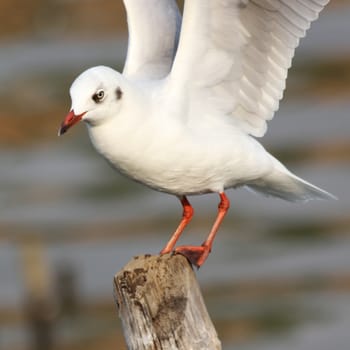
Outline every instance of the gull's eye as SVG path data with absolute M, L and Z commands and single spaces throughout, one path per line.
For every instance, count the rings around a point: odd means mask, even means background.
M 99 103 L 104 99 L 105 95 L 105 93 L 103 89 L 100 89 L 96 91 L 97 92 L 93 94 L 92 98 L 95 103 Z

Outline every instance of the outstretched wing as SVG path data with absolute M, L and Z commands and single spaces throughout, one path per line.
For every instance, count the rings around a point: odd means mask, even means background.
M 123 74 L 129 77 L 135 78 L 156 79 L 161 78 L 167 75 L 171 69 L 174 56 L 176 51 L 181 23 L 181 18 L 177 4 L 175 0 L 124 0 L 124 4 L 127 12 L 127 17 L 129 33 L 129 42 L 127 56 Z
M 200 111 L 206 110 L 212 113 L 231 115 L 233 122 L 246 132 L 257 137 L 263 136 L 267 128 L 266 121 L 272 119 L 282 97 L 288 70 L 291 65 L 292 58 L 300 39 L 304 36 L 312 21 L 316 19 L 328 0 L 186 0 L 180 42 L 169 80 L 175 89 L 188 91 L 188 107 L 193 113 L 199 105 L 195 100 L 200 100 Z

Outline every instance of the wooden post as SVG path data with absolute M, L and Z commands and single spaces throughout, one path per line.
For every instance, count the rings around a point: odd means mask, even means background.
M 221 350 L 221 345 L 207 311 L 194 273 L 190 264 L 184 256 L 166 254 L 162 256 L 152 256 L 148 255 L 136 257 L 125 266 L 114 278 L 114 291 L 117 306 L 122 323 L 128 350 L 173 350 L 177 349 L 186 350 Z
M 50 273 L 45 252 L 46 246 L 40 239 L 29 239 L 20 241 L 19 248 L 20 255 L 22 259 L 22 264 L 24 280 L 24 284 L 26 288 L 26 295 L 25 312 L 30 332 L 31 339 L 30 349 L 37 350 L 49 350 L 55 348 L 54 330 L 56 318 L 56 305 L 53 301 L 52 291 L 49 283 L 50 279 Z

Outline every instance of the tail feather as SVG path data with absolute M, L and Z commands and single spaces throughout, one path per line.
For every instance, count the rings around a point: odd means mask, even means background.
M 251 189 L 252 191 L 261 193 L 264 195 L 277 197 L 285 200 L 294 202 L 299 201 L 306 201 L 316 199 L 320 200 L 333 199 L 338 199 L 334 195 L 298 177 L 286 169 L 282 164 L 278 162 L 277 166 L 272 173 L 251 184 L 247 185 L 248 189 Z

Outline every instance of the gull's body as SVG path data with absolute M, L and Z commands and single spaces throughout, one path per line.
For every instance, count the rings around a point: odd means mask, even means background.
M 262 147 L 256 138 L 263 136 L 266 130 L 266 121 L 272 119 L 283 93 L 287 73 L 296 46 L 308 27 L 328 1 L 324 0 L 251 0 L 186 0 L 182 24 L 175 0 L 150 0 L 146 9 L 140 0 L 124 0 L 127 9 L 130 36 L 127 60 L 123 74 L 102 66 L 91 68 L 80 75 L 71 86 L 72 110 L 61 127 L 60 134 L 81 119 L 87 123 L 90 137 L 98 152 L 123 174 L 154 189 L 176 195 L 180 198 L 184 209 L 183 219 L 173 237 L 162 252 L 170 252 L 194 212 L 185 196 L 212 192 L 219 193 L 221 198 L 218 217 L 208 238 L 201 247 L 180 247 L 175 250 L 188 256 L 193 263 L 200 266 L 207 257 L 217 230 L 229 206 L 229 202 L 224 192 L 228 188 L 247 186 L 256 191 L 291 201 L 330 198 L 330 194 L 295 176 Z
M 133 109 L 119 110 L 117 118 L 111 118 L 105 122 L 88 128 L 91 140 L 98 151 L 115 167 L 126 175 L 155 189 L 177 195 L 189 195 L 212 192 L 221 192 L 225 189 L 252 182 L 269 174 L 274 169 L 275 161 L 254 138 L 249 137 L 238 128 L 224 121 L 216 120 L 209 115 L 201 115 L 202 123 L 197 125 L 187 121 L 185 114 L 183 118 L 171 118 L 172 104 L 176 104 L 176 98 L 172 96 L 172 101 L 165 95 L 162 87 L 135 83 L 134 88 L 138 89 L 130 103 Z M 149 104 L 145 101 L 157 101 Z

